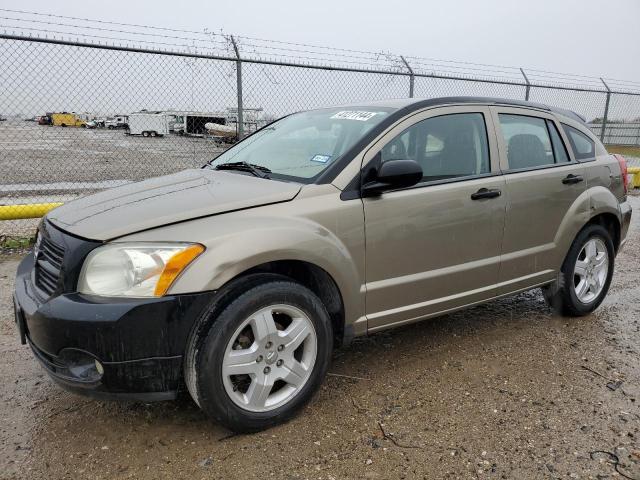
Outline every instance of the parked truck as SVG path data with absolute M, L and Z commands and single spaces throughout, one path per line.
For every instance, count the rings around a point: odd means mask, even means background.
M 106 128 L 110 130 L 117 129 L 124 129 L 128 128 L 128 116 L 124 115 L 116 115 L 118 116 L 110 117 L 102 121 L 102 125 L 101 126 Z
M 170 130 L 170 125 L 173 121 L 173 117 L 162 112 L 140 112 L 130 114 L 128 118 L 128 133 L 132 135 L 141 135 L 145 137 L 151 137 L 162 136 L 168 134 Z
M 50 114 L 51 120 L 51 124 L 55 126 L 68 127 L 86 127 L 86 121 L 80 118 L 75 113 L 61 112 L 59 113 L 54 113 Z

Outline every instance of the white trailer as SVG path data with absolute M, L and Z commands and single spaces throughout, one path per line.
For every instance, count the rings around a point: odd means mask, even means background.
M 154 137 L 169 134 L 170 128 L 170 124 L 173 120 L 173 116 L 167 114 L 162 112 L 141 112 L 137 113 L 133 113 L 128 116 L 129 135 L 141 135 L 145 137 Z

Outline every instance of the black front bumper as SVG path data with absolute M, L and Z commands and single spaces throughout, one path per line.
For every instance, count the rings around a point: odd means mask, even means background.
M 188 336 L 193 324 L 213 297 L 214 292 L 177 295 L 145 299 L 105 298 L 74 293 L 56 293 L 47 299 L 34 283 L 34 257 L 31 253 L 19 265 L 16 279 L 14 299 L 19 330 L 32 349 L 35 356 L 53 379 L 65 388 L 74 392 L 102 398 L 121 398 L 148 401 L 174 398 L 182 382 L 182 359 Z M 82 363 L 86 368 L 78 368 L 78 363 Z M 99 362 L 91 369 L 93 361 Z

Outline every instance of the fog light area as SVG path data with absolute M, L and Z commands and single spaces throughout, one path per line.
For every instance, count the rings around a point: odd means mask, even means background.
M 57 359 L 59 364 L 65 367 L 69 376 L 85 382 L 90 382 L 99 381 L 104 373 L 104 369 L 102 365 L 96 358 L 84 351 L 75 349 L 68 348 L 61 351 Z

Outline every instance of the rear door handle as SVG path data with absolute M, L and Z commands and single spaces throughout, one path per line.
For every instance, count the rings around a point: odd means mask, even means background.
M 575 184 L 579 183 L 583 181 L 583 177 L 580 175 L 568 174 L 562 181 L 563 184 Z
M 497 189 L 488 189 L 483 187 L 476 192 L 471 195 L 471 199 L 474 200 L 486 199 L 499 197 L 501 194 L 501 190 Z

